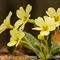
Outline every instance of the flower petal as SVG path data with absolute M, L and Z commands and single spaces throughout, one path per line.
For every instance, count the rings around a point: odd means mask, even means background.
M 46 12 L 47 15 L 52 17 L 55 16 L 56 16 L 56 12 L 54 8 L 51 7 L 47 9 L 49 10 L 47 11 Z
M 10 24 L 10 20 L 12 13 L 11 11 L 10 11 L 7 17 L 6 16 L 6 20 L 5 18 L 3 22 L 5 24 Z
M 59 22 L 56 22 L 55 24 L 57 28 L 60 24 Z
M 41 28 L 37 27 L 33 28 L 31 29 L 33 30 L 43 30 Z
M 21 25 L 23 24 L 23 20 L 20 20 L 16 21 L 16 23 L 14 25 L 16 29 Z
M 24 36 L 25 35 L 23 31 L 22 33 L 21 29 L 20 32 L 19 39 L 16 45 L 16 47 L 17 47 L 21 40 Z
M 13 41 L 14 38 L 11 37 L 10 42 L 6 45 L 10 47 L 15 45 L 17 43 L 14 39 Z
M 16 29 L 12 29 L 14 30 L 10 30 L 10 35 L 14 38 L 18 37 L 17 36 L 17 32 L 18 33 Z
M 42 31 L 39 33 L 43 36 L 45 36 L 49 35 L 50 32 L 48 31 Z
M 57 16 L 60 16 L 60 8 L 58 8 L 57 11 Z
M 22 39 L 25 34 L 24 33 L 22 30 L 19 30 L 19 39 Z
M 57 26 L 53 25 L 49 28 L 49 31 L 52 31 L 56 29 L 56 27 Z
M 49 16 L 43 16 L 44 20 L 45 19 Z
M 43 18 L 39 17 L 36 19 L 35 20 L 36 26 L 37 24 L 40 28 L 44 23 L 44 22 Z
M 51 26 L 51 25 L 55 25 L 55 22 L 53 17 L 51 18 L 52 17 L 49 17 L 45 18 L 45 23 Z
M 2 25 L 0 27 L 0 34 L 7 29 L 7 28 Z
M 26 14 L 28 15 L 32 9 L 32 7 L 29 3 L 26 8 Z
M 17 17 L 21 19 L 23 19 L 25 15 L 25 12 L 23 8 L 24 7 L 20 7 L 19 10 L 16 11 Z
M 23 31 L 25 26 L 25 24 L 22 24 L 20 28 L 18 29 L 21 30 Z

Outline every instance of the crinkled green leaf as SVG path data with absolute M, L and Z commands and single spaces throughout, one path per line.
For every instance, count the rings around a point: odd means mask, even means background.
M 60 46 L 54 41 L 53 43 L 52 41 L 51 51 L 52 55 L 55 55 L 59 53 L 60 51 Z
M 32 35 L 29 33 L 25 32 L 25 36 L 21 41 L 22 44 L 33 51 L 38 55 L 39 55 L 40 51 L 40 49 L 39 49 L 41 45 L 39 41 Z M 37 43 L 37 47 L 36 45 Z
M 23 42 L 21 43 L 28 45 L 26 44 L 30 45 L 27 43 L 29 43 L 35 48 L 36 48 L 35 45 L 36 42 L 40 47 L 40 42 L 32 35 L 29 33 L 25 32 L 25 37 L 29 40 L 27 41 L 24 37 L 21 42 Z

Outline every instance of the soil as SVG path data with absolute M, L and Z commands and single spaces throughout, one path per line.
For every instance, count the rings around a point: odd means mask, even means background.
M 30 56 L 35 54 L 31 53 L 33 52 L 27 49 L 27 48 L 22 45 L 23 46 L 19 45 L 16 49 L 15 47 L 14 49 L 10 54 L 6 47 L 4 47 L 0 49 L 0 60 L 40 60 L 42 59 L 37 59 L 37 58 L 35 55 L 36 58 L 30 58 L 26 57 L 27 55 L 31 55 Z M 50 59 L 53 60 L 60 60 L 60 59 Z M 26 56 L 22 56 L 25 55 L 26 55 Z
M 32 51 L 31 51 L 25 47 L 21 44 L 19 46 L 14 48 L 15 49 L 11 48 L 8 48 L 4 47 L 0 49 L 0 60 L 29 60 L 31 59 L 23 55 L 28 55 L 32 53 Z M 11 50 L 12 50 L 12 51 L 11 52 Z

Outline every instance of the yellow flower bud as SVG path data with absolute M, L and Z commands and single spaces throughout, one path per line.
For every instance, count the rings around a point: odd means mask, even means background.
M 40 33 L 38 36 L 39 41 L 40 40 L 44 40 L 44 35 L 43 37 Z

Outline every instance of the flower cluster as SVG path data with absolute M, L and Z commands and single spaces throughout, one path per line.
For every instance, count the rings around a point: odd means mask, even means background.
M 40 58 L 41 56 L 41 59 L 46 60 L 50 58 L 52 56 L 58 52 L 59 52 L 60 52 L 60 47 L 55 41 L 55 37 L 53 42 L 52 43 L 51 36 L 55 30 L 57 32 L 58 29 L 59 31 L 60 21 L 60 8 L 57 9 L 57 11 L 53 8 L 52 7 L 48 8 L 48 10 L 46 12 L 47 15 L 45 17 L 44 15 L 42 19 L 42 17 L 38 17 L 37 19 L 30 19 L 31 14 L 30 13 L 32 9 L 32 7 L 29 3 L 24 11 L 23 7 L 20 7 L 16 12 L 16 14 L 19 19 L 15 22 L 14 26 L 13 27 L 10 23 L 10 19 L 12 15 L 12 12 L 10 11 L 7 17 L 6 16 L 6 20 L 5 18 L 3 22 L 0 26 L 0 34 L 4 31 L 9 28 L 10 30 L 11 28 L 10 32 L 10 36 L 11 34 L 10 42 L 6 45 L 10 47 L 12 46 L 16 46 L 16 48 L 19 44 L 20 43 L 21 43 L 28 48 L 35 52 L 38 57 Z M 34 24 L 35 27 L 31 29 L 33 30 L 37 30 L 41 32 L 37 35 L 37 37 L 39 40 L 39 41 L 32 35 L 31 34 L 24 31 L 25 25 L 27 22 Z M 58 51 L 57 50 L 58 48 Z
M 30 15 L 31 14 L 29 14 L 32 8 L 32 5 L 31 7 L 29 3 L 26 8 L 26 11 L 24 11 L 23 7 L 20 7 L 19 10 L 16 11 L 16 14 L 19 19 L 20 20 L 16 21 L 16 22 L 13 27 L 10 23 L 10 19 L 12 14 L 11 10 L 8 15 L 2 24 L 1 23 L 0 30 L 0 34 L 5 30 L 8 28 L 13 30 L 10 30 L 10 36 L 11 34 L 10 42 L 6 45 L 11 46 L 17 45 L 16 46 L 21 42 L 19 41 L 23 38 L 24 34 L 23 30 L 25 26 L 25 24 L 31 20 L 30 18 L 29 20 Z M 19 27 L 20 25 L 20 29 Z

